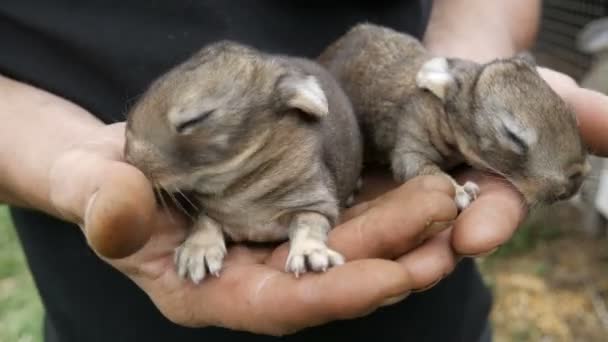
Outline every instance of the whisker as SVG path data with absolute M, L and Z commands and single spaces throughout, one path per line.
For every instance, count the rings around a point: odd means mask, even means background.
M 192 200 L 178 188 L 176 187 L 174 187 L 175 190 L 177 194 L 178 194 L 183 198 L 184 198 L 189 205 L 194 209 L 198 211 L 200 211 L 199 207 L 195 204 L 194 204 Z
M 162 198 L 161 200 L 162 195 L 159 188 L 158 188 L 156 184 L 153 184 L 153 190 L 157 200 L 161 202 L 161 208 L 164 209 L 163 203 Z
M 527 203 L 523 198 L 520 202 L 520 208 L 525 212 L 530 212 L 534 210 L 535 210 L 536 205 L 537 204 L 533 203 L 529 205 Z
M 158 184 L 154 183 L 156 184 L 153 184 L 154 188 L 154 190 L 159 198 L 160 204 L 161 202 L 161 207 L 168 215 L 171 222 L 174 223 L 176 222 L 172 214 L 170 209 L 167 204 L 164 198 L 162 191 L 162 187 Z
M 163 188 L 177 208 L 181 211 L 192 220 L 194 221 L 195 219 L 193 215 L 187 210 L 184 207 L 180 202 L 175 196 L 173 193 L 164 188 Z

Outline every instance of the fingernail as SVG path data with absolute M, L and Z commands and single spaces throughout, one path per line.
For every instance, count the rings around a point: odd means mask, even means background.
M 389 306 L 397 303 L 403 300 L 410 295 L 411 292 L 409 291 L 405 293 L 397 296 L 391 297 L 383 301 L 380 305 L 381 306 Z
M 443 231 L 448 228 L 452 225 L 454 221 L 452 220 L 448 220 L 450 221 L 434 221 L 427 223 L 427 224 L 424 231 L 419 235 L 420 242 L 422 242 L 431 237 Z
M 413 293 L 423 292 L 426 291 L 435 286 L 443 279 L 443 277 L 437 280 L 433 283 L 423 288 L 419 289 L 412 290 Z
M 98 194 L 98 190 L 92 194 L 87 203 L 84 214 L 83 223 L 79 225 L 84 232 L 86 229 L 87 222 L 89 222 L 89 217 L 91 209 L 93 206 L 95 202 L 96 198 Z
M 498 250 L 500 246 L 499 246 L 489 251 L 477 254 L 469 255 L 463 255 L 464 257 L 477 258 L 482 257 L 486 257 L 494 253 Z

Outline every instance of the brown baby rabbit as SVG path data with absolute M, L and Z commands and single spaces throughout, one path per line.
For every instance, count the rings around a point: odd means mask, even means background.
M 370 24 L 360 24 L 352 29 L 323 52 L 319 60 L 339 81 L 352 102 L 361 124 L 367 146 L 372 148 L 372 155 L 391 165 L 394 176 L 398 181 L 406 181 L 417 175 L 432 174 L 443 174 L 451 168 L 465 162 L 478 169 L 504 176 L 524 195 L 527 204 L 548 203 L 569 197 L 577 191 L 589 169 L 586 159 L 586 151 L 580 137 L 575 116 L 571 110 L 538 74 L 533 61 L 523 55 L 482 64 L 460 59 L 434 57 L 414 38 L 390 29 Z M 468 182 L 461 186 L 453 180 L 456 190 L 456 203 L 461 210 L 466 207 L 478 196 L 479 188 L 475 183 Z
M 128 116 L 125 151 L 126 159 L 141 170 L 156 187 L 171 193 L 188 192 L 200 209 L 187 238 L 176 251 L 175 259 L 178 273 L 198 283 L 208 274 L 219 275 L 226 250 L 224 235 L 235 241 L 265 242 L 291 240 L 285 269 L 297 275 L 307 271 L 323 271 L 344 261 L 342 255 L 326 246 L 327 233 L 338 219 L 339 206 L 345 204 L 355 189 L 361 169 L 362 153 L 361 136 L 349 101 L 332 76 L 316 63 L 304 59 L 268 54 L 234 42 L 223 41 L 209 45 L 155 81 L 130 112 Z

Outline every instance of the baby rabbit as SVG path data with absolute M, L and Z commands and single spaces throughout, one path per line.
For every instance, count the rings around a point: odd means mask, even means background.
M 462 59 L 434 57 L 414 38 L 391 29 L 370 24 L 359 24 L 330 46 L 320 55 L 319 60 L 338 80 L 349 97 L 361 123 L 367 146 L 373 147 L 371 154 L 391 166 L 395 179 L 403 182 L 417 175 L 432 174 L 443 174 L 453 179 L 444 172 L 464 161 L 477 169 L 504 176 L 519 190 L 528 204 L 549 203 L 572 196 L 579 188 L 589 169 L 586 159 L 586 151 L 580 137 L 575 116 L 571 110 L 538 74 L 533 61 L 525 55 L 479 64 Z M 460 210 L 466 208 L 480 192 L 476 183 L 468 182 L 462 186 L 452 180 L 456 190 L 455 199 Z
M 354 191 L 360 174 L 362 158 L 362 142 L 357 122 L 348 99 L 331 75 L 316 63 L 304 59 L 268 54 L 235 42 L 223 41 L 204 47 L 188 60 L 177 66 L 154 82 L 128 114 L 125 152 L 126 160 L 141 170 L 156 187 L 171 193 L 188 192 L 199 208 L 187 238 L 176 251 L 175 257 L 178 273 L 198 283 L 208 274 L 219 275 L 226 252 L 225 235 L 234 241 L 271 242 L 289 238 L 290 244 L 286 270 L 297 275 L 309 271 L 321 271 L 344 262 L 343 257 L 326 245 L 327 234 L 338 218 L 339 206 L 345 204 Z

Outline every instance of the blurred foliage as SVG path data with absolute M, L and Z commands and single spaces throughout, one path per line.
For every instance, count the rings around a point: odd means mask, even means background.
M 564 235 L 560 227 L 545 224 L 541 221 L 529 221 L 522 224 L 507 243 L 499 247 L 498 250 L 487 258 L 487 262 L 492 262 L 493 259 L 513 256 L 528 252 L 532 250 L 542 243 L 556 239 Z M 543 272 L 543 270 L 539 268 L 539 272 Z
M 43 308 L 29 271 L 19 242 L 9 216 L 8 209 L 4 206 L 0 206 L 0 342 L 42 342 L 42 324 Z

